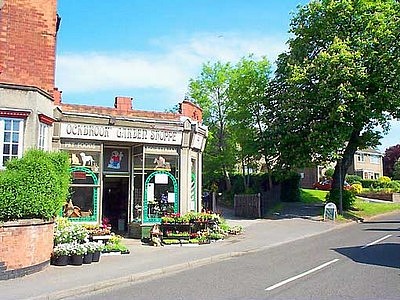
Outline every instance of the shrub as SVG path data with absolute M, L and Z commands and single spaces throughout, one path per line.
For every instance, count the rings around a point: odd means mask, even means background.
M 354 203 L 356 198 L 354 192 L 352 191 L 346 190 L 342 190 L 342 206 L 343 210 L 348 210 L 352 207 Z M 339 210 L 340 204 L 339 205 L 340 197 L 340 190 L 336 189 L 334 189 L 329 192 L 326 196 L 326 202 L 331 202 L 335 203 Z
M 370 188 L 378 181 L 371 179 L 363 179 L 361 180 L 360 181 L 360 182 L 363 188 Z
M 28 150 L 22 158 L 10 160 L 6 164 L 6 169 L 0 172 L 0 220 L 5 221 L 19 219 L 35 218 L 44 219 L 50 219 L 57 215 L 65 201 L 70 180 L 69 166 L 67 154 L 62 152 L 48 153 L 41 150 Z
M 362 179 L 361 176 L 355 175 L 346 175 L 346 181 L 351 185 L 358 182 L 361 182 Z
M 358 183 L 355 183 L 351 185 L 351 186 L 353 190 L 356 194 L 360 194 L 363 190 L 362 185 Z
M 378 178 L 378 182 L 382 184 L 386 184 L 392 181 L 391 180 L 388 176 L 382 176 Z

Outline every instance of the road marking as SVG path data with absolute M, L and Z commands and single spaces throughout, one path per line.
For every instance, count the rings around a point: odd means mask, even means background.
M 377 240 L 365 245 L 360 248 L 363 249 L 364 249 L 368 247 L 376 244 L 392 236 L 392 234 L 388 234 L 390 235 L 387 235 Z
M 280 282 L 265 289 L 266 291 L 270 291 L 281 286 L 286 284 L 290 282 L 298 279 L 317 271 L 322 269 L 338 261 L 340 259 L 334 259 L 314 268 L 310 270 L 295 276 Z

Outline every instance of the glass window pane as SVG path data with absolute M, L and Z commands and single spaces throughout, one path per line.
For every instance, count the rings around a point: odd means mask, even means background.
M 17 144 L 13 144 L 12 147 L 12 155 L 13 155 L 17 156 L 18 154 L 18 145 Z
M 18 132 L 14 132 L 13 134 L 13 138 L 12 142 L 14 143 L 18 143 L 19 139 L 19 133 Z
M 13 131 L 19 131 L 19 127 L 20 121 L 18 120 L 13 120 Z
M 11 130 L 11 120 L 5 120 L 4 123 L 4 129 L 7 130 Z
M 8 156 L 3 156 L 3 167 L 5 164 L 7 160 L 8 162 L 9 158 Z
M 9 132 L 4 132 L 4 142 L 9 143 L 11 140 L 11 133 Z
M 81 217 L 93 215 L 92 214 L 94 210 L 93 195 L 95 187 L 71 187 L 71 195 L 72 207 L 64 206 L 64 215 L 68 217 Z
M 8 144 L 4 144 L 3 149 L 3 154 L 10 154 L 10 145 Z

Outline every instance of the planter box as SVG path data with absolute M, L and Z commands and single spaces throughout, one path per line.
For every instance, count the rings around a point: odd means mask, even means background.
M 0 280 L 4 280 L 19 277 L 39 271 L 46 267 L 50 264 L 50 259 L 53 249 L 54 221 L 45 221 L 37 219 L 23 220 L 5 222 L 0 225 Z
M 371 199 L 375 199 L 387 201 L 389 202 L 400 203 L 400 193 L 387 193 L 371 192 L 367 192 L 369 193 L 364 193 L 358 194 L 358 196 Z

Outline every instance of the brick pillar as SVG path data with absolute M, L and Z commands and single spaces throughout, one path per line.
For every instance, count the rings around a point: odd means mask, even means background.
M 32 86 L 39 88 L 51 94 L 53 93 L 55 77 L 55 58 L 56 34 L 59 21 L 56 11 L 57 4 L 57 0 L 0 0 L 0 82 L 19 85 Z

